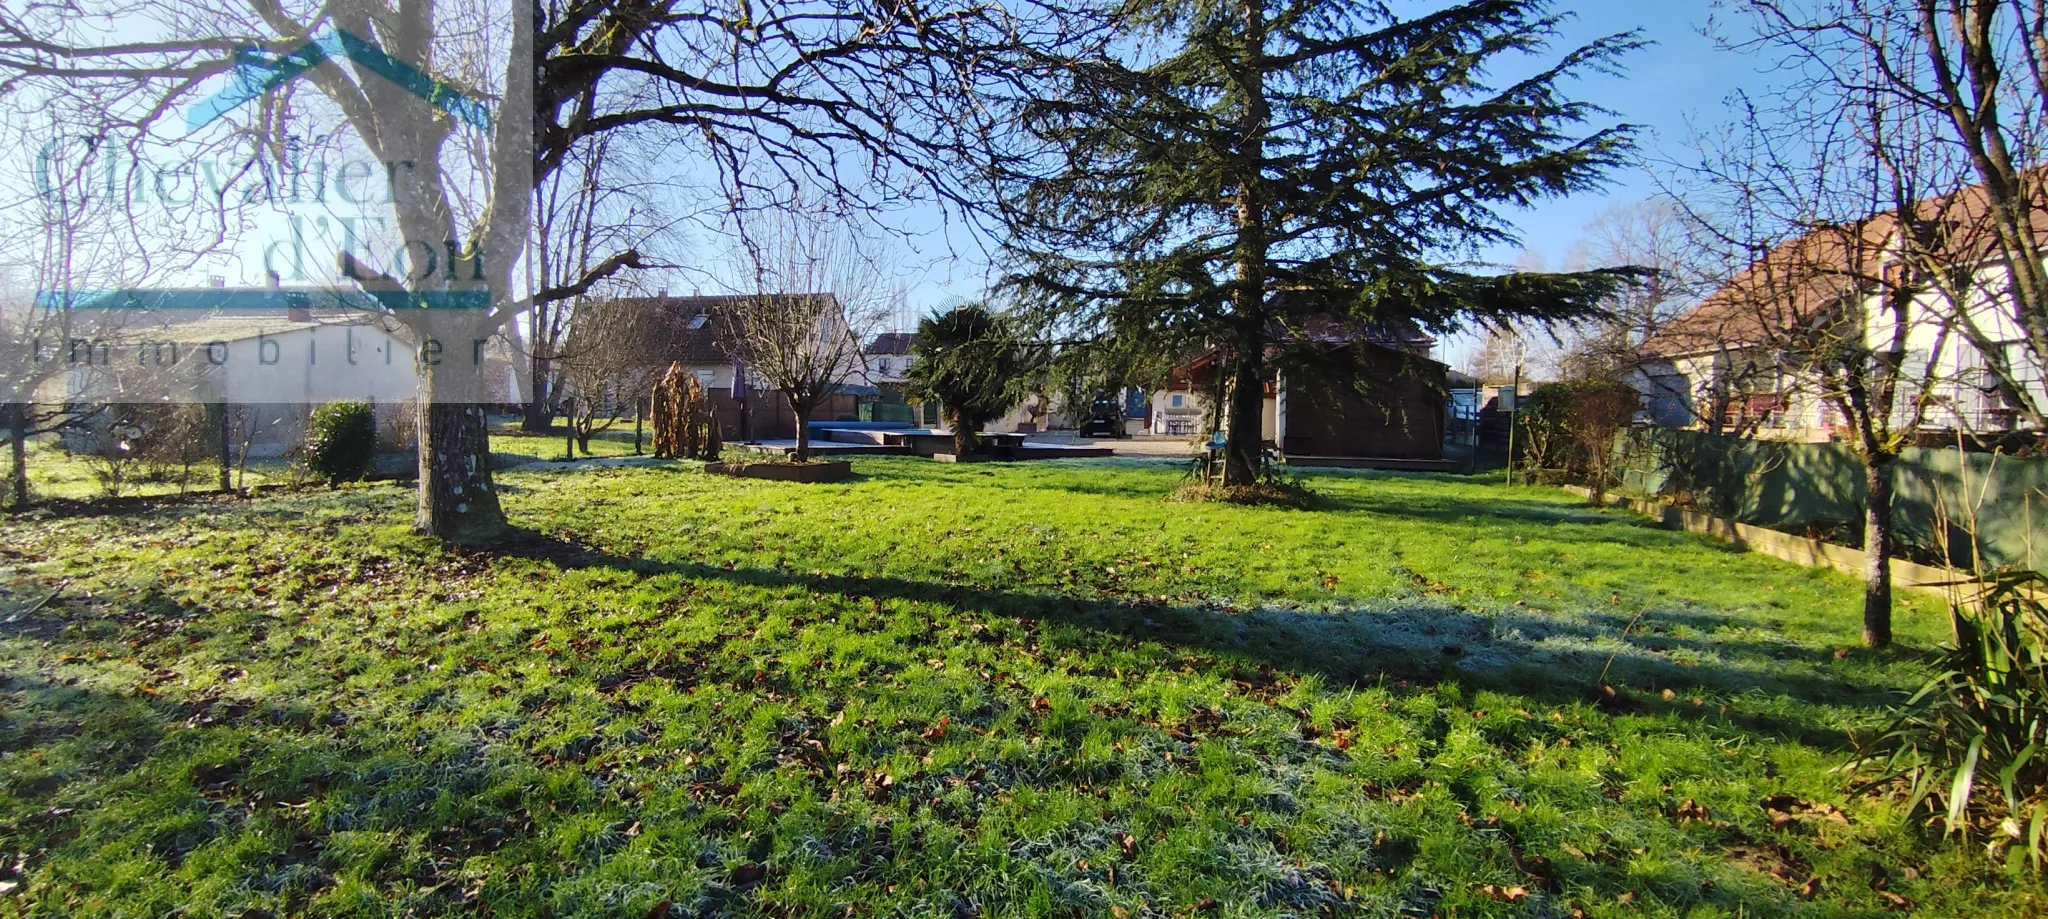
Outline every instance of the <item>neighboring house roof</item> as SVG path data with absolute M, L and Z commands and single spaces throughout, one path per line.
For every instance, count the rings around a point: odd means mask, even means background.
M 1269 361 L 1290 348 L 1305 344 L 1336 345 L 1340 346 L 1361 345 L 1397 351 L 1427 360 L 1437 340 L 1410 320 L 1390 320 L 1362 322 L 1323 315 L 1308 318 L 1297 328 L 1283 330 L 1265 349 Z M 1177 379 L 1187 374 L 1203 371 L 1229 352 L 1227 346 L 1210 346 L 1178 362 L 1170 372 L 1170 377 Z
M 410 340 L 399 323 L 385 314 L 348 310 L 310 311 L 303 319 L 272 311 L 229 311 L 211 312 L 159 311 L 115 312 L 78 330 L 79 336 L 115 344 L 145 343 L 152 341 L 172 341 L 188 344 L 239 341 L 264 336 L 273 336 L 314 329 L 350 327 L 385 333 Z
M 625 334 L 619 335 L 617 347 L 628 348 L 631 361 L 662 365 L 678 361 L 685 364 L 715 364 L 735 361 L 738 351 L 733 324 L 734 311 L 755 295 L 697 295 L 618 298 L 593 302 L 580 307 L 627 310 Z M 830 294 L 781 294 L 777 297 L 834 297 Z M 573 329 L 569 349 L 577 347 Z
M 1866 296 L 1902 279 L 1899 251 L 1903 232 L 1912 232 L 1942 265 L 1974 265 L 1999 256 L 1998 240 L 1988 220 L 1992 207 L 1981 185 L 1916 203 L 1907 219 L 1895 211 L 1821 228 L 1782 243 L 1675 319 L 1642 345 L 1647 356 L 1669 358 L 1747 348 L 1766 344 L 1783 333 L 1829 322 L 1843 298 Z M 2036 245 L 2048 245 L 2048 199 L 2036 203 L 2032 223 Z M 2040 183 L 2028 183 L 2039 195 Z
M 687 364 L 723 363 L 731 361 L 735 352 L 730 316 L 742 298 L 738 296 L 698 296 L 678 297 L 658 296 L 613 299 L 589 303 L 578 308 L 625 310 L 628 333 L 618 336 L 616 346 L 632 349 L 634 359 L 650 364 L 677 361 Z M 578 346 L 573 331 L 569 347 L 573 351 Z
M 1291 330 L 1287 337 L 1329 343 L 1362 341 L 1403 350 L 1428 349 L 1437 344 L 1437 339 L 1411 320 L 1399 319 L 1364 322 L 1321 315 L 1311 317 L 1303 322 L 1299 330 Z
M 323 328 L 348 328 L 396 335 L 402 327 L 391 321 L 366 318 L 301 321 L 277 318 L 239 317 L 225 317 L 179 324 L 165 329 L 180 340 L 195 342 L 217 341 L 232 342 L 264 336 L 273 336 Z
M 356 289 L 327 286 L 232 286 L 214 284 L 188 287 L 124 288 L 92 291 L 45 290 L 14 305 L 43 310 L 101 311 L 142 315 L 164 323 L 206 319 L 221 315 L 283 315 L 287 312 L 311 311 L 320 314 L 383 311 L 376 297 Z
M 1671 321 L 1641 346 L 1646 356 L 1670 358 L 1759 346 L 1794 329 L 1826 320 L 1843 298 L 1863 288 L 1849 276 L 1882 248 L 1872 248 L 1871 228 L 1867 225 L 1850 228 L 1829 228 L 1786 242 Z
M 913 332 L 885 332 L 877 335 L 863 350 L 863 354 L 872 356 L 887 355 L 910 355 L 918 340 L 918 335 Z

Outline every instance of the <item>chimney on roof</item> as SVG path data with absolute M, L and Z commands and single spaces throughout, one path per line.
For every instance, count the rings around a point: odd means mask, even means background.
M 224 288 L 226 283 L 226 277 L 219 275 L 210 275 L 208 281 L 210 286 L 214 288 Z
M 661 298 L 667 298 L 669 295 L 669 289 L 666 287 L 659 288 L 657 296 Z

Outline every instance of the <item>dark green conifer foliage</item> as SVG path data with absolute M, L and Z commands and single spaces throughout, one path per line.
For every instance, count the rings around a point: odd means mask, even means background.
M 1402 321 L 1443 333 L 1464 323 L 1589 318 L 1633 271 L 1492 275 L 1471 265 L 1478 248 L 1513 238 L 1504 210 L 1596 186 L 1627 151 L 1630 126 L 1591 127 L 1608 113 L 1565 96 L 1564 84 L 1581 74 L 1611 71 L 1619 57 L 1642 43 L 1632 34 L 1616 35 L 1546 58 L 1562 18 L 1543 0 L 1474 0 L 1411 19 L 1370 0 L 1148 0 L 1133 13 L 1147 37 L 1131 48 L 1171 46 L 1171 52 L 1142 61 L 1098 62 L 1076 69 L 1065 90 L 1025 106 L 1025 125 L 1042 146 L 1030 167 L 1008 176 L 1017 284 L 1032 291 L 1045 310 L 1084 334 L 1141 339 L 1160 351 L 1219 346 L 1228 357 L 1226 484 L 1249 484 L 1258 471 L 1261 378 L 1308 319 L 1321 316 L 1358 323 Z M 1494 84 L 1488 71 L 1528 73 Z

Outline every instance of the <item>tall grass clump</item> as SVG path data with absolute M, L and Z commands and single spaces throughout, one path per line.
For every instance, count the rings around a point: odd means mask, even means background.
M 1533 482 L 1582 482 L 1591 490 L 1593 502 L 1599 503 L 1616 478 L 1616 439 L 1628 429 L 1641 405 L 1641 396 L 1628 385 L 1611 381 L 1581 381 L 1546 385 L 1528 396 L 1517 415 L 1519 460 Z

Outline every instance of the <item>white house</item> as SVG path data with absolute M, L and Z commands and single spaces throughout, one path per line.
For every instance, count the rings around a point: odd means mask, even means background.
M 95 335 L 51 344 L 42 356 L 65 364 L 39 398 L 74 403 L 226 403 L 249 436 L 253 455 L 274 455 L 299 442 L 311 406 L 339 400 L 363 400 L 377 406 L 380 420 L 395 427 L 408 415 L 417 392 L 419 347 L 390 317 L 360 311 L 309 313 L 218 311 L 199 314 L 140 314 L 124 318 L 117 328 L 103 325 Z M 481 357 L 444 348 L 446 361 Z
M 868 378 L 876 387 L 901 390 L 907 379 L 907 374 L 915 359 L 913 353 L 918 337 L 916 333 L 900 332 L 885 332 L 879 334 L 863 348 L 863 354 Z
M 1787 242 L 1684 313 L 1644 345 L 1645 359 L 1628 381 L 1645 395 L 1645 409 L 1655 423 L 1775 439 L 1820 442 L 1845 436 L 1834 391 L 1805 354 L 1857 339 L 1871 351 L 1888 350 L 1898 329 L 1885 298 L 1906 290 L 1903 383 L 1891 420 L 1896 429 L 1916 426 L 1925 432 L 2006 433 L 2024 425 L 2013 393 L 2000 386 L 1966 328 L 1972 327 L 2006 362 L 2035 405 L 2048 405 L 2048 370 L 2024 342 L 2003 263 L 1989 257 L 1978 189 L 1920 203 L 1911 224 L 1882 214 L 1853 226 L 1826 228 Z M 1904 263 L 1904 232 L 1946 232 L 1942 246 L 1954 252 L 1944 283 L 1908 282 L 1924 272 Z M 2048 232 L 2048 210 L 2041 221 Z

